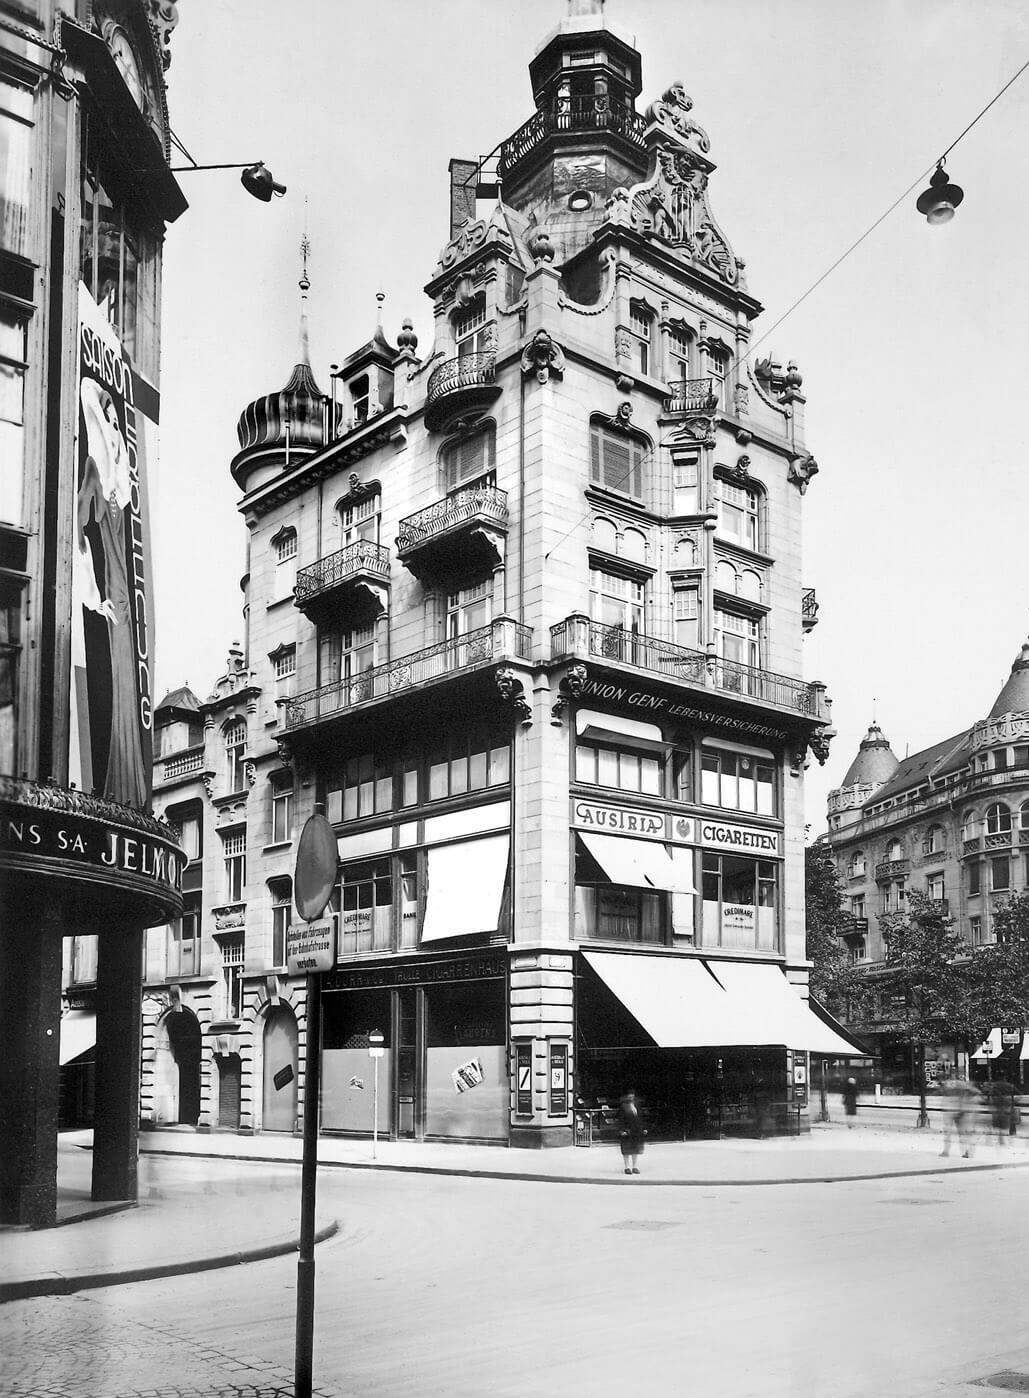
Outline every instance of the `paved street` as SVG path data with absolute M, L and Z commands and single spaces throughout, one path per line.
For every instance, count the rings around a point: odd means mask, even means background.
M 323 1171 L 319 1203 L 343 1223 L 338 1237 L 319 1246 L 315 1379 L 320 1393 L 358 1398 L 399 1398 L 617 1394 L 830 1395 L 834 1398 L 971 1397 L 991 1391 L 967 1383 L 1008 1368 L 1029 1372 L 1029 1337 L 1022 1322 L 1029 1285 L 1029 1171 L 1020 1168 L 819 1184 L 647 1188 L 353 1171 Z M 286 1257 L 229 1269 L 0 1306 L 1 1390 L 13 1398 L 176 1398 L 291 1393 L 296 1260 Z M 226 1194 L 246 1188 L 254 1167 L 211 1160 L 211 1177 Z M 281 1191 L 296 1183 L 295 1167 L 282 1166 Z M 168 1170 L 195 1170 L 196 1162 L 170 1161 Z

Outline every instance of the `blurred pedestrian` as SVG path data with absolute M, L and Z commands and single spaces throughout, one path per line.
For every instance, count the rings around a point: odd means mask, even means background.
M 940 1155 L 949 1156 L 952 1138 L 964 1157 L 969 1159 L 974 1154 L 973 1113 L 978 1094 L 973 1084 L 955 1074 L 945 1080 L 942 1087 L 946 1112 L 944 1127 L 944 1147 Z
M 639 1175 L 638 1158 L 643 1153 L 645 1134 L 639 1100 L 634 1090 L 629 1089 L 620 1098 L 620 1146 L 625 1175 Z
M 998 1143 L 1004 1144 L 1007 1136 L 1014 1133 L 1013 1128 L 1017 1109 L 1014 1085 L 1006 1081 L 994 1081 L 989 1084 L 988 1092 L 991 1112 L 991 1122 L 997 1136 Z
M 857 1112 L 858 1084 L 855 1077 L 851 1076 L 844 1081 L 842 1093 L 847 1129 L 853 1129 Z

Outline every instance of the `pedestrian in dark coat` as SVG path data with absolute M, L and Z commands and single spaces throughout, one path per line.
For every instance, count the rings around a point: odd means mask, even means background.
M 638 1159 L 643 1152 L 645 1135 L 639 1103 L 636 1094 L 633 1090 L 627 1090 L 620 1099 L 620 1145 L 625 1175 L 639 1174 Z
M 853 1128 L 857 1110 L 858 1086 L 856 1078 L 850 1076 L 845 1081 L 842 1092 L 846 1123 L 849 1130 Z

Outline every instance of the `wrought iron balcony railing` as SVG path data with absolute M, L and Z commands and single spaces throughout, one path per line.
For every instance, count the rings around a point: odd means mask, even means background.
M 487 523 L 506 528 L 508 520 L 507 492 L 495 487 L 478 487 L 457 492 L 419 512 L 400 521 L 396 543 L 399 556 L 454 530 L 467 522 Z
M 868 935 L 868 918 L 850 915 L 841 919 L 841 935 L 847 937 Z
M 463 355 L 445 362 L 432 373 L 428 381 L 426 392 L 427 403 L 432 404 L 453 392 L 478 387 L 494 385 L 495 355 L 491 352 L 480 352 Z
M 818 603 L 815 589 L 804 589 L 802 593 L 802 600 L 801 611 L 802 627 L 804 631 L 810 631 L 818 622 L 819 603 Z
M 551 653 L 554 660 L 595 657 L 634 667 L 668 679 L 749 699 L 795 712 L 827 724 L 830 716 L 824 684 L 808 682 L 737 662 L 726 660 L 668 642 L 593 621 L 582 615 L 572 615 L 551 628 Z
M 498 169 L 502 176 L 555 132 L 604 130 L 615 132 L 642 149 L 647 122 L 633 107 L 617 102 L 602 94 L 561 98 L 553 112 L 538 111 L 502 144 Z
M 910 860 L 906 858 L 899 858 L 880 862 L 875 867 L 875 876 L 876 880 L 893 878 L 908 873 L 910 866 Z
M 365 540 L 360 540 L 310 565 L 297 570 L 295 588 L 295 599 L 298 606 L 315 597 L 358 577 L 370 577 L 381 582 L 389 582 L 390 553 L 387 547 Z
M 668 384 L 669 394 L 663 401 L 665 414 L 712 411 L 718 406 L 718 397 L 713 391 L 711 376 L 698 379 L 673 381 Z
M 285 729 L 291 731 L 308 727 L 359 707 L 395 697 L 507 659 L 528 660 L 531 656 L 532 630 L 508 618 L 501 618 L 488 625 L 296 696 L 285 704 Z

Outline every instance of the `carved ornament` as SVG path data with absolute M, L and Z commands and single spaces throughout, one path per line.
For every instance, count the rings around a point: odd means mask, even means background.
M 441 252 L 439 263 L 440 267 L 445 269 L 454 265 L 485 242 L 487 234 L 487 223 L 483 220 L 468 220 L 462 226 L 454 238 L 449 241 Z
M 552 706 L 552 726 L 560 726 L 565 712 L 571 699 L 577 699 L 581 696 L 588 678 L 587 667 L 580 662 L 570 666 L 559 687 L 559 696 Z
M 565 357 L 562 349 L 552 338 L 547 330 L 540 328 L 523 350 L 520 363 L 523 374 L 534 374 L 541 384 L 546 384 L 552 373 L 559 377 L 563 375 L 565 364 Z
M 672 139 L 690 146 L 704 153 L 710 151 L 710 142 L 706 132 L 690 115 L 693 103 L 681 81 L 675 81 L 662 95 L 661 99 L 649 105 L 645 114 L 648 122 L 660 128 L 663 133 Z
M 801 495 L 805 494 L 810 480 L 820 470 L 811 452 L 806 454 L 796 458 L 790 463 L 788 471 L 788 478 L 790 482 L 797 486 Z
M 147 17 L 150 27 L 153 32 L 164 71 L 169 68 L 171 60 L 170 45 L 171 35 L 179 20 L 177 8 L 177 0 L 146 0 Z
M 523 684 L 510 667 L 502 666 L 495 671 L 494 678 L 502 699 L 511 706 L 517 716 L 517 721 L 525 727 L 532 724 L 532 713 L 531 706 L 525 698 Z

